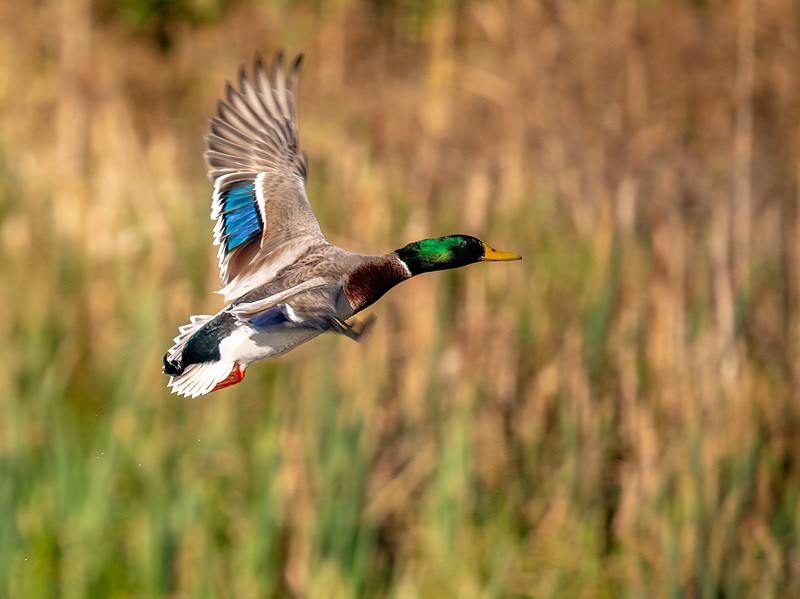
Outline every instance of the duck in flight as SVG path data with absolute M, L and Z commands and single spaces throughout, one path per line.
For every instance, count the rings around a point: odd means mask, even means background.
M 470 235 L 453 235 L 414 242 L 381 256 L 355 254 L 328 243 L 321 230 L 306 196 L 307 162 L 305 154 L 298 152 L 296 94 L 302 55 L 293 60 L 286 78 L 283 53 L 279 52 L 274 59 L 271 78 L 261 58 L 257 56 L 252 79 L 241 66 L 238 89 L 228 82 L 225 100 L 218 101 L 217 116 L 210 119 L 210 133 L 206 136 L 208 175 L 214 186 L 211 218 L 215 220 L 214 245 L 218 245 L 221 287 L 227 305 L 215 315 L 195 315 L 180 331 L 164 358 L 163 368 L 173 392 L 193 398 L 240 382 L 249 365 L 282 355 L 328 330 L 358 340 L 368 324 L 352 325 L 345 321 L 373 303 L 395 285 L 418 274 L 460 267 L 477 262 L 519 260 L 521 256 L 496 250 Z

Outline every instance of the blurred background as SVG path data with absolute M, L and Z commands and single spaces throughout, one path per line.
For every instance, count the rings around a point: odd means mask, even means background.
M 0 4 L 0 595 L 11 597 L 460 597 L 654 597 L 800 597 L 800 3 L 787 0 L 274 0 L 45 0 Z M 277 48 L 306 55 L 299 100 L 301 146 L 310 156 L 309 196 L 329 240 L 357 252 L 382 253 L 421 238 L 463 232 L 524 256 L 523 262 L 475 266 L 407 281 L 370 309 L 379 319 L 365 344 L 328 334 L 279 359 L 255 366 L 237 387 L 194 400 L 169 395 L 160 360 L 188 316 L 221 309 L 202 139 L 225 82 L 260 51 L 269 59 Z

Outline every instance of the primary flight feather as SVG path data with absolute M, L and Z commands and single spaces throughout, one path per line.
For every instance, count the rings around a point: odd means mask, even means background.
M 240 382 L 248 366 L 283 354 L 328 330 L 358 340 L 366 325 L 348 325 L 346 320 L 373 303 L 392 287 L 416 274 L 459 267 L 481 261 L 518 260 L 521 256 L 496 250 L 469 235 L 454 235 L 415 242 L 381 256 L 358 255 L 328 243 L 319 226 L 305 192 L 307 165 L 305 154 L 298 152 L 296 97 L 302 54 L 291 63 L 287 80 L 282 52 L 277 52 L 270 77 L 260 57 L 256 59 L 252 79 L 241 66 L 237 88 L 228 82 L 224 100 L 218 101 L 217 116 L 210 119 L 210 133 L 206 136 L 208 173 L 214 187 L 211 218 L 215 219 L 214 242 L 219 248 L 221 291 L 228 303 L 217 315 L 195 315 L 182 328 L 165 356 L 163 369 L 174 393 L 196 397 Z

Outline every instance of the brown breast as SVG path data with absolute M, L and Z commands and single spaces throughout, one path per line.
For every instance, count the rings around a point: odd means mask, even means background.
M 395 256 L 391 254 L 374 262 L 369 262 L 361 265 L 351 272 L 345 283 L 344 292 L 347 299 L 356 312 L 362 310 L 376 301 L 390 289 L 411 276 L 406 266 Z

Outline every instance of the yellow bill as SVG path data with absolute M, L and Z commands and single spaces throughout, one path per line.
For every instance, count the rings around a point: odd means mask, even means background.
M 497 250 L 484 243 L 485 252 L 484 256 L 479 261 L 510 261 L 523 259 L 520 255 Z

